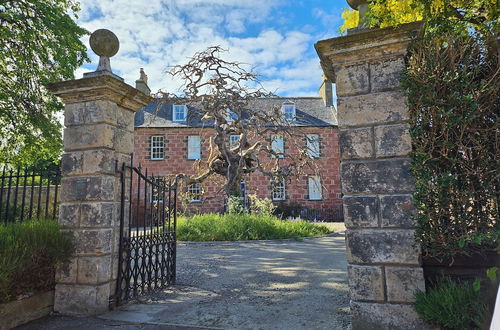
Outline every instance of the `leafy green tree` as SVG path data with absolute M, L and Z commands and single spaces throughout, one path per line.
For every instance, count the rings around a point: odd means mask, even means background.
M 60 119 L 58 118 L 62 105 L 55 96 L 51 95 L 44 87 L 46 83 L 74 78 L 73 71 L 87 61 L 86 48 L 79 39 L 89 32 L 75 24 L 76 13 L 80 8 L 75 0 L 0 0 L 0 7 L 0 87 L 0 163 L 14 163 L 20 165 L 30 165 L 41 159 L 58 159 L 62 148 Z
M 369 10 L 366 19 L 368 24 L 372 27 L 376 26 L 381 27 L 396 26 L 400 24 L 423 20 L 428 22 L 429 31 L 438 30 L 440 31 L 452 28 L 454 31 L 461 30 L 467 33 L 471 28 L 484 33 L 493 33 L 498 27 L 498 18 L 499 8 L 497 0 L 452 0 L 448 1 L 440 0 L 371 0 L 369 3 Z M 356 27 L 359 21 L 358 14 L 350 9 L 345 9 L 342 15 L 344 23 L 339 30 L 344 33 L 347 29 Z

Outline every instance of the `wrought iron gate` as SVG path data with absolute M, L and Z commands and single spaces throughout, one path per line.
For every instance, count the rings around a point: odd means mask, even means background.
M 120 172 L 121 178 L 120 242 L 119 251 L 119 264 L 115 298 L 117 306 L 129 300 L 175 283 L 176 273 L 176 184 L 162 177 L 148 176 L 147 168 L 144 173 L 141 167 L 128 166 L 123 164 Z

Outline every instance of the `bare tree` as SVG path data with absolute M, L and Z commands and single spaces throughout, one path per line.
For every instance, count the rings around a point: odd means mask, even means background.
M 266 91 L 262 86 L 256 74 L 246 71 L 242 63 L 225 61 L 220 55 L 225 51 L 218 46 L 213 46 L 202 52 L 196 53 L 187 64 L 174 66 L 168 73 L 184 83 L 180 95 L 162 92 L 160 105 L 169 102 L 194 105 L 201 113 L 201 120 L 205 122 L 207 127 L 214 127 L 214 134 L 210 138 L 209 158 L 198 162 L 199 175 L 181 175 L 187 185 L 202 182 L 214 175 L 219 175 L 225 178 L 224 190 L 227 196 L 241 196 L 240 183 L 248 175 L 256 171 L 273 178 L 288 178 L 294 175 L 298 175 L 307 167 L 315 171 L 313 161 L 306 149 L 305 136 L 298 128 L 292 128 L 294 118 L 286 118 L 280 106 L 273 106 L 264 110 L 253 106 L 257 100 L 276 97 L 273 93 Z M 287 144 L 297 151 L 293 153 L 279 154 L 268 141 L 270 135 L 279 135 L 287 138 Z M 240 136 L 236 141 L 231 141 L 230 136 Z

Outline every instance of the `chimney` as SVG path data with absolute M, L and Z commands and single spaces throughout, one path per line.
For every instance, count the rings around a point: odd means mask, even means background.
M 323 80 L 321 85 L 319 89 L 319 94 L 323 99 L 326 107 L 327 106 L 333 106 L 333 93 L 332 82 L 323 74 L 322 78 Z
M 148 78 L 143 69 L 142 67 L 140 70 L 140 77 L 137 81 L 136 79 L 136 89 L 137 89 L 143 92 L 144 94 L 149 95 L 150 95 L 151 91 L 147 84 Z

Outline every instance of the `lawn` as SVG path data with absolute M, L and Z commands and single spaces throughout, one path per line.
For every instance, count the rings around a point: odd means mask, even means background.
M 177 239 L 180 241 L 228 241 L 259 240 L 280 239 L 319 236 L 329 234 L 332 230 L 320 224 L 308 222 L 303 220 L 295 221 L 282 220 L 272 215 L 256 214 L 222 214 L 208 213 L 210 214 L 197 215 L 190 217 L 179 217 L 177 225 Z

